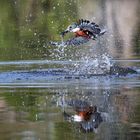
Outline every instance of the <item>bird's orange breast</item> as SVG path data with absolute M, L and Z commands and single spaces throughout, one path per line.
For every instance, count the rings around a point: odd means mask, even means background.
M 75 33 L 76 36 L 80 36 L 87 37 L 87 34 L 83 31 L 80 30 L 76 32 Z

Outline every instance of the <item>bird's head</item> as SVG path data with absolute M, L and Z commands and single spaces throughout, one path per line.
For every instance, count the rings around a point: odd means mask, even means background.
M 69 25 L 66 30 L 61 33 L 62 37 L 63 36 L 67 33 L 70 32 L 76 32 L 80 30 L 80 29 L 76 23 L 72 23 L 74 24 Z

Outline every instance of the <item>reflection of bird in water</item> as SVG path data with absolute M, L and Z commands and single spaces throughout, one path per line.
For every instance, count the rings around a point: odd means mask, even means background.
M 103 35 L 106 31 L 107 30 L 100 30 L 102 29 L 98 26 L 100 25 L 98 25 L 93 22 L 89 22 L 91 21 L 81 19 L 80 21 L 79 19 L 79 21 L 68 26 L 66 30 L 61 33 L 61 36 L 64 37 L 67 33 L 72 32 L 75 34 L 75 37 L 71 39 L 67 40 L 61 44 L 61 43 L 51 42 L 52 45 L 71 45 L 73 46 L 82 44 L 87 42 L 92 39 L 93 40 L 94 40 L 99 36 Z
M 90 119 L 81 122 L 80 125 L 82 131 L 85 132 L 89 132 L 96 131 L 96 130 L 99 126 L 102 121 L 103 121 L 100 113 L 96 111 L 97 112 L 92 113 L 89 118 Z
M 97 109 L 96 106 L 89 106 L 85 108 L 84 107 L 81 111 L 81 108 L 79 111 L 79 108 L 76 108 L 75 112 L 76 111 L 78 116 L 82 118 L 80 119 L 86 121 L 90 120 L 92 114 L 96 112 Z
M 101 116 L 99 112 L 97 112 L 97 107 L 95 106 L 90 106 L 87 102 L 79 100 L 73 100 L 68 103 L 71 107 L 72 106 L 76 113 L 75 115 L 71 115 L 67 113 L 64 110 L 64 116 L 66 120 L 73 120 L 74 122 L 78 122 L 80 123 L 80 127 L 82 131 L 87 132 L 95 131 L 96 127 L 97 129 L 98 127 L 102 121 L 103 121 Z

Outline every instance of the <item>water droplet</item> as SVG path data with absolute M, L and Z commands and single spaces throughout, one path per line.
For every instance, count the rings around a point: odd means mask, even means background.
M 29 17 L 32 17 L 32 14 L 30 12 Z
M 38 114 L 35 115 L 36 121 L 38 120 Z

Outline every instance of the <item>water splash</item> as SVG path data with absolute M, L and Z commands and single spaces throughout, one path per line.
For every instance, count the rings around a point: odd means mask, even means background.
M 70 71 L 71 74 L 77 75 L 81 75 L 104 74 L 109 73 L 111 66 L 112 68 L 113 62 L 110 60 L 112 59 L 109 54 L 105 52 L 105 53 L 99 55 L 99 54 L 94 54 L 92 49 L 91 52 L 87 52 L 83 54 L 79 50 L 75 50 L 78 51 L 75 53 L 79 58 L 78 62 L 76 62 L 71 66 L 72 65 L 63 67 Z M 56 59 L 63 60 L 67 59 L 68 56 L 69 58 L 69 60 L 74 59 L 74 60 L 77 58 L 73 58 L 72 54 L 68 54 L 67 50 L 68 50 L 69 47 L 67 46 L 58 45 L 57 47 L 52 50 L 51 55 L 53 57 Z M 63 40 L 62 38 L 62 43 L 60 44 L 63 44 Z
M 111 61 L 111 59 L 109 55 L 107 54 L 101 54 L 103 55 L 93 57 L 89 57 L 81 58 L 85 60 L 81 61 L 83 62 L 79 64 L 75 64 L 75 67 L 73 71 L 75 74 L 82 75 L 90 75 L 95 74 L 93 75 L 100 74 L 104 74 L 109 73 L 110 69 L 113 64 Z

